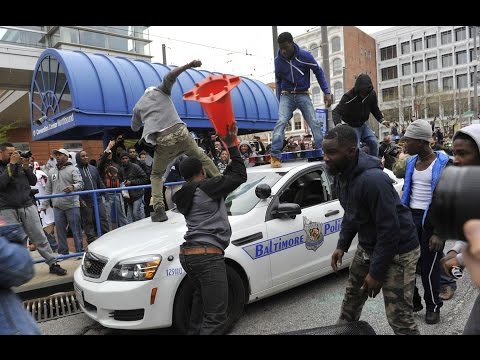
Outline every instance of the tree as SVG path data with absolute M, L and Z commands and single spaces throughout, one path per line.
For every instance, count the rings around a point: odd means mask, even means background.
M 18 122 L 13 122 L 13 123 L 6 125 L 0 125 L 0 143 L 3 143 L 8 141 L 8 139 L 7 135 L 8 131 L 14 129 L 18 127 Z

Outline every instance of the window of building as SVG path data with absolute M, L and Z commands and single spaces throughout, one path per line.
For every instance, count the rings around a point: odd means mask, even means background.
M 86 31 L 80 30 L 79 33 L 79 43 L 81 44 L 102 48 L 106 48 L 106 40 L 107 36 L 104 34 L 97 33 Z
M 454 114 L 454 100 L 452 99 L 450 100 L 444 100 L 442 101 L 443 115 L 446 116 L 453 116 Z
M 403 76 L 408 75 L 412 74 L 411 73 L 411 64 L 409 63 L 405 63 L 403 64 L 402 65 L 402 74 Z
M 292 131 L 292 120 L 288 121 L 285 129 L 286 132 Z
M 418 83 L 414 83 L 413 87 L 414 85 L 415 96 L 420 96 L 424 95 L 424 83 L 422 82 L 416 82 Z
M 317 104 L 321 102 L 320 89 L 319 87 L 314 87 L 312 90 L 312 102 L 315 104 Z
M 294 129 L 292 130 L 301 130 L 302 117 L 300 113 L 299 112 L 295 112 L 297 113 L 294 113 L 294 118 L 293 116 L 294 122 Z
M 310 45 L 310 49 L 309 51 L 312 55 L 314 58 L 318 58 L 318 55 L 319 47 L 316 43 Z
M 84 148 L 81 142 L 65 142 L 63 148 L 69 151 L 79 151 Z
M 343 72 L 342 65 L 342 60 L 339 58 L 337 58 L 333 60 L 333 75 L 343 74 L 341 73 Z
M 427 58 L 426 60 L 427 66 L 427 70 L 433 70 L 437 69 L 437 57 L 433 57 L 431 58 Z
M 432 35 L 430 35 L 425 37 L 426 48 L 433 48 L 437 46 L 437 43 L 436 34 Z
M 448 44 L 452 42 L 452 32 L 450 29 L 449 31 L 445 31 L 441 33 L 441 44 L 443 45 Z
M 474 56 L 473 49 L 469 49 L 469 59 L 470 63 L 472 61 L 474 61 Z M 477 49 L 477 53 L 478 55 L 478 51 Z
M 466 64 L 468 62 L 466 50 L 462 51 L 459 51 L 455 53 L 456 63 L 458 65 L 462 64 Z
M 336 52 L 341 50 L 341 42 L 340 37 L 336 36 L 331 39 L 332 52 Z
M 410 42 L 406 41 L 408 42 L 402 42 L 401 45 L 401 51 L 402 55 L 410 53 Z
M 338 103 L 343 95 L 344 91 L 342 82 L 335 82 L 334 85 L 334 101 Z
M 394 58 L 398 57 L 397 56 L 397 49 L 396 45 L 392 45 L 392 46 L 385 47 L 380 49 L 381 61 L 386 60 Z
M 455 29 L 455 41 L 459 41 L 467 39 L 466 38 L 466 28 L 464 27 L 459 28 Z
M 453 78 L 451 75 L 450 77 L 446 77 L 442 78 L 442 85 L 443 91 L 448 91 L 453 90 Z
M 474 72 L 470 72 L 470 82 L 471 86 L 474 86 L 474 77 L 473 79 Z M 480 78 L 479 74 L 478 76 L 477 74 L 477 84 Z
M 436 79 L 432 80 L 426 81 L 427 93 L 433 93 L 438 92 L 438 80 Z
M 382 93 L 383 101 L 389 101 L 398 100 L 398 87 L 394 87 L 382 89 Z
M 410 84 L 406 84 L 402 86 L 402 91 L 403 97 L 408 97 L 412 96 L 412 86 Z
M 418 60 L 413 63 L 414 65 L 414 73 L 424 72 L 423 71 L 423 60 Z
M 398 66 L 391 66 L 393 67 L 389 67 L 381 69 L 382 79 L 382 81 L 398 78 L 397 67 Z
M 427 102 L 426 111 L 427 109 L 427 118 L 433 118 L 439 114 L 439 103 L 437 102 Z
M 445 54 L 443 55 L 442 56 L 442 67 L 449 67 L 453 65 L 453 59 L 452 54 Z
M 414 51 L 419 51 L 423 49 L 422 44 L 422 39 L 420 38 L 421 39 L 416 39 L 412 41 L 413 45 L 413 51 L 416 52 Z
M 463 75 L 458 75 L 456 76 L 457 84 L 457 89 L 467 88 L 466 87 L 468 86 L 467 81 L 467 74 L 461 74 Z
M 402 108 L 403 112 L 403 119 L 407 121 L 411 119 L 412 115 L 412 107 L 410 106 L 406 106 Z

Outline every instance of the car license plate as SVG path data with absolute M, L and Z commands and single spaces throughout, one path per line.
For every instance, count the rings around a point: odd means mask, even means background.
M 83 291 L 74 284 L 74 288 L 76 295 L 76 297 L 79 303 L 82 308 L 85 308 L 84 298 L 83 293 Z

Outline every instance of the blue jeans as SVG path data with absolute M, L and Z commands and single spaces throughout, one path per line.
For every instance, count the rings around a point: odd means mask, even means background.
M 145 218 L 144 205 L 144 204 L 143 196 L 133 201 L 127 199 L 127 217 L 128 223 L 131 223 Z
M 81 222 L 80 207 L 76 207 L 65 210 L 54 208 L 54 217 L 56 230 L 56 234 L 59 246 L 58 247 L 58 254 L 67 255 L 69 254 L 67 239 L 67 232 L 66 228 L 68 224 L 72 232 L 74 238 L 75 248 L 76 252 L 80 252 L 84 250 L 83 247 L 83 243 L 81 226 Z
M 128 221 L 126 217 L 124 203 L 123 198 L 120 192 L 114 193 L 106 193 L 105 200 L 106 198 L 105 205 L 105 209 L 108 223 L 110 232 L 112 229 L 112 210 L 113 208 L 113 213 L 115 221 L 116 221 L 117 227 L 120 227 L 128 224 Z
M 370 151 L 370 155 L 377 157 L 378 157 L 379 150 L 378 145 L 378 140 L 374 132 L 368 127 L 367 123 L 364 123 L 362 126 L 358 127 L 353 127 L 357 135 L 357 146 L 361 142 L 365 144 L 369 147 Z
M 226 268 L 223 254 L 214 254 L 184 255 L 180 254 L 179 257 L 181 264 L 192 282 L 194 289 L 189 327 L 187 333 L 190 335 L 219 335 L 224 334 L 227 320 L 228 296 L 228 286 Z
M 271 155 L 272 155 L 278 158 L 282 151 L 285 135 L 285 127 L 292 117 L 294 110 L 298 108 L 311 129 L 314 139 L 316 149 L 321 149 L 323 138 L 321 122 L 316 117 L 311 98 L 308 94 L 283 94 L 280 96 L 279 111 L 279 118 L 273 130 L 272 140 Z

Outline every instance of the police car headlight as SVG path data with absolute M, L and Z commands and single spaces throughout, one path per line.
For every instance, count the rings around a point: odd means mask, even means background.
M 120 261 L 115 265 L 108 276 L 108 280 L 121 281 L 139 281 L 152 280 L 160 264 L 162 259 L 161 255 L 148 255 L 146 256 L 140 256 Z

